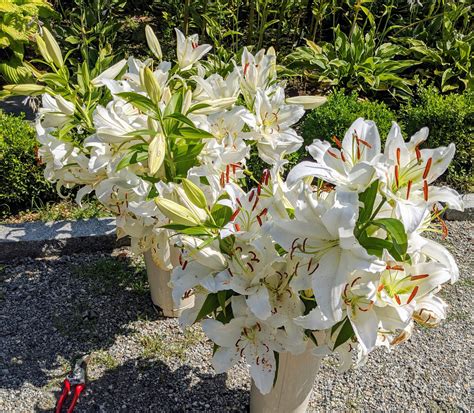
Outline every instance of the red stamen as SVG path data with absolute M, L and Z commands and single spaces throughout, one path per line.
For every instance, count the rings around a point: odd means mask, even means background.
M 417 286 L 416 285 L 409 297 L 407 303 L 408 304 L 414 299 L 418 291 L 419 287 Z
M 266 171 L 264 183 L 266 185 L 268 185 L 270 176 L 270 173 L 267 169 Z
M 391 266 L 387 265 L 386 269 L 389 270 L 391 270 L 404 271 L 404 270 L 403 266 L 399 265 Z
M 259 200 L 259 196 L 258 195 L 255 199 L 254 206 L 253 204 L 252 211 L 254 211 L 257 205 Z
M 220 178 L 220 183 L 221 187 L 224 187 L 225 185 L 225 179 L 224 174 L 222 171 Z
M 412 181 L 410 181 L 412 180 L 408 181 L 407 190 L 406 197 L 407 201 L 409 198 L 410 192 L 412 185 Z
M 234 220 L 238 215 L 240 212 L 241 211 L 240 208 L 238 209 L 236 209 L 230 218 L 230 221 L 234 221 Z
M 255 193 L 256 192 L 252 191 L 249 197 L 249 202 L 252 202 L 253 198 L 255 194 Z
M 343 151 L 340 152 L 341 156 L 341 160 L 344 162 L 346 162 L 346 159 L 344 155 Z
M 399 148 L 397 148 L 396 151 L 397 164 L 400 166 L 400 161 L 401 149 Z
M 420 163 L 421 157 L 421 153 L 418 147 L 415 147 L 415 151 L 418 163 L 419 161 Z
M 428 201 L 428 194 L 429 196 L 428 192 L 429 190 L 428 188 L 428 184 L 426 180 L 424 180 L 423 187 L 424 200 L 427 201 Z
M 237 198 L 236 201 L 239 206 L 242 207 L 242 204 L 239 198 Z
M 228 270 L 229 274 L 232 278 L 234 276 L 231 270 L 230 269 L 229 267 Z
M 401 301 L 398 295 L 396 294 L 394 294 L 394 297 L 396 301 L 398 304 L 399 305 L 401 305 Z
M 412 276 L 409 278 L 413 281 L 421 279 L 423 279 L 429 276 L 429 274 L 422 274 L 418 275 Z
M 229 183 L 230 177 L 230 166 L 228 165 L 226 165 L 226 182 Z
M 382 284 L 380 284 L 377 290 L 377 292 L 381 292 L 384 288 L 384 285 Z
M 234 223 L 235 228 L 237 232 L 240 232 L 241 229 L 239 224 L 238 223 Z
M 182 269 L 185 270 L 187 266 L 188 262 L 187 260 L 185 261 L 184 262 L 182 266 Z
M 429 158 L 426 164 L 425 169 L 423 175 L 423 179 L 426 179 L 430 170 L 432 162 L 432 158 Z
M 332 141 L 336 144 L 338 148 L 342 148 L 342 144 L 340 140 L 334 135 L 333 137 L 332 135 Z
M 260 216 L 258 215 L 257 214 L 256 218 L 258 222 L 259 226 L 262 226 L 263 224 Z
M 259 183 L 257 187 L 257 194 L 260 195 L 261 193 L 261 184 Z
M 366 141 L 362 139 L 358 138 L 357 137 L 357 142 L 360 143 L 361 143 L 370 149 L 372 148 L 372 145 L 370 144 Z
M 340 159 L 339 158 L 336 154 L 329 150 L 326 152 L 331 156 L 336 159 Z
M 399 188 L 399 166 L 397 165 L 395 165 L 395 173 L 396 187 Z

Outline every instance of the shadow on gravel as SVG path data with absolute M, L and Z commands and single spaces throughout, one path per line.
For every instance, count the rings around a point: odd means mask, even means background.
M 118 334 L 127 334 L 129 322 L 141 319 L 158 319 L 157 314 L 153 310 L 144 279 L 144 270 L 127 258 L 118 259 L 102 254 L 93 255 L 81 254 L 52 260 L 22 259 L 0 268 L 0 389 L 18 389 L 28 383 L 38 387 L 50 386 L 62 379 L 71 367 L 69 362 L 84 354 L 112 346 Z
M 249 401 L 249 392 L 239 389 L 230 389 L 226 387 L 226 374 L 216 375 L 202 373 L 197 369 L 185 365 L 173 371 L 163 362 L 144 359 L 136 359 L 128 362 L 112 370 L 108 370 L 102 377 L 89 383 L 85 393 L 81 398 L 76 410 L 78 412 L 95 412 L 99 411 L 110 412 L 126 411 L 131 412 L 182 412 L 187 411 L 246 412 Z

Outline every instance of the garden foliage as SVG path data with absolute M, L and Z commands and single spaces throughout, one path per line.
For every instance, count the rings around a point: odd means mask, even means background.
M 0 112 L 0 216 L 15 212 L 20 209 L 26 209 L 44 202 L 57 199 L 58 197 L 51 184 L 43 178 L 43 167 L 39 165 L 35 152 L 37 144 L 34 131 L 22 117 L 17 117 Z
M 46 0 L 11 0 L 9 1 L 0 1 L 0 77 L 10 83 L 14 82 L 16 83 L 29 78 L 30 74 L 28 69 L 23 66 L 23 58 L 25 54 L 25 47 L 30 41 L 32 36 L 37 32 L 39 20 L 45 20 L 55 15 L 53 8 Z

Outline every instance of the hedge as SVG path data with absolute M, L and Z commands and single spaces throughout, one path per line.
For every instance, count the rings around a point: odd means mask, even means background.
M 0 111 L 0 217 L 15 213 L 21 210 L 28 209 L 41 205 L 49 201 L 57 200 L 58 196 L 51 184 L 43 178 L 43 167 L 39 165 L 35 155 L 37 145 L 33 128 L 21 117 L 6 114 Z

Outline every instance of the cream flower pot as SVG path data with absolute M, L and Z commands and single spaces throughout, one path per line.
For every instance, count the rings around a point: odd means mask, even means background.
M 313 346 L 308 346 L 308 349 L 302 354 L 295 356 L 290 353 L 281 353 L 279 357 L 279 367 L 277 380 L 271 392 L 263 396 L 252 381 L 250 400 L 250 413 L 305 413 L 310 399 L 315 378 L 320 366 L 321 357 L 312 355 Z
M 169 317 L 179 317 L 184 309 L 193 307 L 194 303 L 194 296 L 192 295 L 189 297 L 181 299 L 178 303 L 174 302 L 172 295 L 172 289 L 167 285 L 170 281 L 171 271 L 160 268 L 153 260 L 151 251 L 146 251 L 144 255 L 150 289 L 151 297 L 154 304 L 162 309 L 164 316 Z M 178 256 L 178 252 L 174 247 L 172 250 L 172 262 L 177 264 Z

